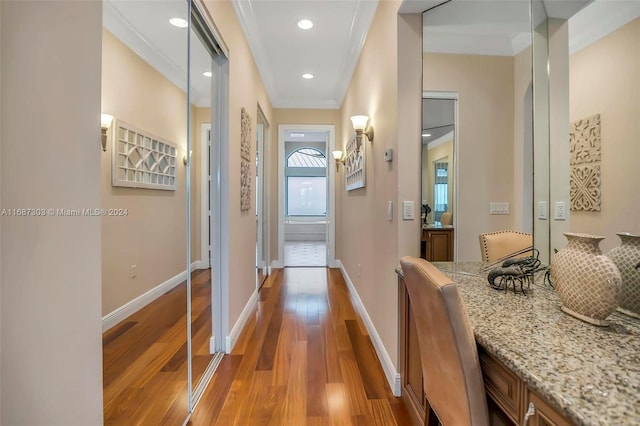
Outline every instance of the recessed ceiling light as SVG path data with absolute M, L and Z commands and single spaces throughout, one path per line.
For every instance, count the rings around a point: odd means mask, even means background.
M 291 133 L 291 135 L 289 136 L 296 138 L 303 138 L 305 136 L 304 133 Z
M 300 20 L 297 24 L 300 29 L 307 30 L 312 28 L 313 26 L 313 22 L 307 19 L 302 19 L 304 20 Z
M 206 71 L 202 73 L 204 75 L 202 76 L 208 77 L 210 77 L 208 78 L 212 77 L 212 72 L 210 71 Z
M 429 133 L 423 133 L 422 136 L 425 137 L 429 137 L 432 135 Z
M 314 77 L 314 75 L 309 73 L 306 73 L 301 76 L 305 79 L 313 79 Z
M 188 26 L 188 22 L 184 19 L 180 18 L 172 18 L 168 21 L 174 26 L 180 28 L 185 28 Z

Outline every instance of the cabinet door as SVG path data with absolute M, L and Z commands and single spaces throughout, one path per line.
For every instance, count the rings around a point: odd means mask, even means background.
M 426 259 L 430 261 L 453 261 L 453 237 L 452 230 L 431 230 L 427 232 L 426 241 Z

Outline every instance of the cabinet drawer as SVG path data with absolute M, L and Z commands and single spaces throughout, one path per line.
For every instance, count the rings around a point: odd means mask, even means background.
M 519 424 L 521 410 L 519 405 L 523 395 L 522 383 L 517 376 L 481 349 L 479 347 L 479 356 L 487 393 L 504 412 L 515 424 Z
M 529 403 L 533 403 L 535 407 L 535 413 L 528 421 L 527 426 L 572 426 L 572 423 L 570 422 L 553 407 L 535 393 L 531 391 L 527 391 L 527 396 L 526 407 L 528 407 Z

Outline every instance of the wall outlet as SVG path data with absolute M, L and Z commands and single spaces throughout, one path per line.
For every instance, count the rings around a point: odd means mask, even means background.
M 490 202 L 490 214 L 495 215 L 506 215 L 510 213 L 509 202 Z
M 555 201 L 554 215 L 554 219 L 557 220 L 566 220 L 566 202 L 562 201 L 557 201 L 556 203 Z
M 547 220 L 548 216 L 548 212 L 547 203 L 546 201 L 539 201 L 538 203 L 537 218 L 540 220 Z
M 391 162 L 393 159 L 393 149 L 391 148 L 387 148 L 384 152 L 384 161 L 387 162 Z
M 415 212 L 414 201 L 403 201 L 403 220 L 414 220 L 415 216 Z
M 130 272 L 130 278 L 136 278 L 137 274 L 137 265 L 133 264 L 135 265 L 131 265 Z

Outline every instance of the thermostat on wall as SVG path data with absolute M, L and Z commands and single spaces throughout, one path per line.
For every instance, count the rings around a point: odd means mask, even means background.
M 384 160 L 385 162 L 389 162 L 392 161 L 393 157 L 393 149 L 391 148 L 387 148 L 384 152 Z

